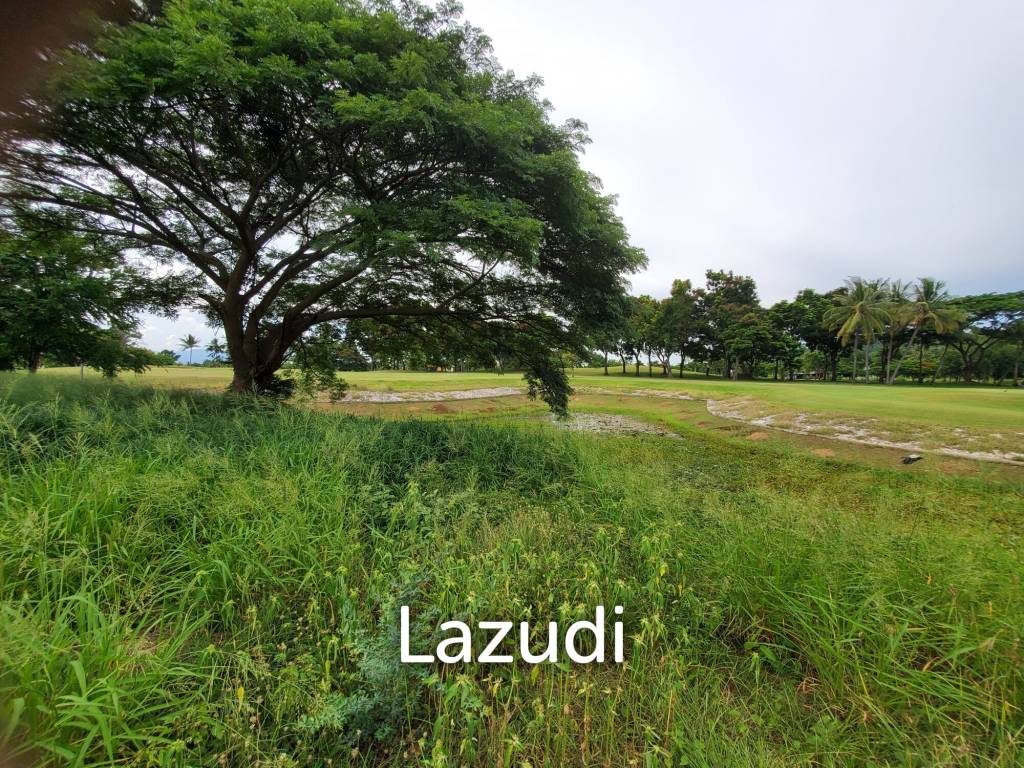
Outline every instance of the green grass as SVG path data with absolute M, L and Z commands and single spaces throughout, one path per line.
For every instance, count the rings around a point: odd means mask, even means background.
M 682 426 L 685 439 L 592 437 L 514 421 L 381 420 L 229 400 L 188 392 L 10 377 L 0 382 L 0 677 L 6 749 L 42 765 L 306 765 L 1015 766 L 1024 758 L 1024 693 L 1020 640 L 1024 619 L 1021 483 L 902 473 L 822 460 Z M 601 604 L 626 606 L 627 665 L 418 667 L 398 664 L 397 608 L 411 604 L 422 637 L 447 618 L 570 620 Z
M 646 376 L 646 369 L 642 369 L 640 378 L 614 371 L 605 377 L 600 369 L 578 369 L 571 374 L 573 386 L 629 390 L 638 388 L 683 391 L 700 398 L 751 398 L 771 410 L 786 409 L 857 418 L 873 418 L 915 423 L 923 426 L 956 427 L 1016 432 L 1024 443 L 1024 390 L 1010 387 L 923 385 L 905 384 L 894 387 L 845 383 L 815 382 L 734 381 L 689 374 L 684 379 Z M 523 385 L 518 373 L 448 373 L 405 371 L 375 371 L 371 372 L 347 372 L 340 375 L 356 390 L 434 391 L 515 386 Z M 230 369 L 176 366 L 169 368 L 154 368 L 141 375 L 123 374 L 121 379 L 159 387 L 217 388 L 226 386 L 230 380 Z M 78 376 L 77 369 L 59 368 L 42 371 L 45 376 Z M 87 377 L 99 379 L 99 375 L 89 370 Z
M 575 384 L 615 388 L 629 387 L 682 390 L 699 397 L 750 397 L 766 404 L 807 411 L 867 418 L 906 420 L 931 425 L 1024 431 L 1024 389 L 1002 388 L 991 386 L 958 386 L 901 384 L 894 387 L 858 384 L 809 381 L 791 382 L 759 381 L 731 381 L 714 378 L 693 377 L 666 379 L 657 375 L 653 378 L 616 375 L 606 377 L 595 371 L 576 371 Z

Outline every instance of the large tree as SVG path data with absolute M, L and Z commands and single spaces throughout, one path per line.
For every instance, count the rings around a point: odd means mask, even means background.
M 803 320 L 804 308 L 788 301 L 780 301 L 766 311 L 766 321 L 771 330 L 771 340 L 767 347 L 768 353 L 767 357 L 774 363 L 773 378 L 778 379 L 780 368 L 791 380 L 801 354 L 805 353 L 805 348 L 796 332 Z
M 138 313 L 144 309 L 167 309 L 175 303 L 176 282 L 174 277 L 151 281 L 138 266 L 132 266 L 119 244 L 102 237 L 78 231 L 79 217 L 31 210 L 23 213 L 0 216 L 0 367 L 23 367 L 34 373 L 44 359 L 60 364 L 90 365 L 111 375 L 119 369 L 142 369 L 150 358 L 133 343 Z
M 640 360 L 639 355 L 644 354 L 647 359 L 648 376 L 653 376 L 652 360 L 657 348 L 661 345 L 658 330 L 658 320 L 659 302 L 651 296 L 645 294 L 638 297 L 634 297 L 631 303 L 632 307 L 632 315 L 631 322 L 636 332 L 636 350 L 637 372 L 639 373 Z
M 800 291 L 789 306 L 791 321 L 788 331 L 801 340 L 809 349 L 819 352 L 827 362 L 825 375 L 836 381 L 838 377 L 838 359 L 843 343 L 828 328 L 825 322 L 825 315 L 833 309 L 844 293 L 843 289 L 838 289 L 822 294 L 808 288 Z
M 635 376 L 640 376 L 641 356 L 647 348 L 647 333 L 652 319 L 656 304 L 655 300 L 649 296 L 627 296 L 626 311 L 621 324 L 621 338 L 620 347 L 623 362 L 630 358 L 635 363 Z M 625 373 L 625 364 L 622 371 Z
M 776 352 L 775 343 L 775 334 L 767 312 L 759 307 L 732 322 L 725 327 L 721 335 L 723 345 L 730 364 L 733 377 L 751 379 L 755 377 L 759 362 L 772 358 Z
M 680 354 L 680 379 L 683 375 L 683 366 L 688 355 L 692 356 L 697 352 L 695 341 L 700 335 L 702 324 L 698 311 L 700 296 L 693 288 L 690 280 L 675 279 L 672 285 L 670 296 L 662 302 L 659 317 L 661 332 L 669 351 Z
M 902 314 L 905 323 L 910 324 L 913 330 L 907 345 L 908 349 L 913 346 L 915 339 L 920 339 L 918 373 L 919 381 L 923 382 L 924 334 L 929 330 L 938 335 L 948 335 L 958 330 L 965 318 L 964 310 L 951 305 L 951 298 L 945 288 L 944 282 L 930 277 L 919 278 L 914 288 L 914 295 L 908 303 L 895 306 L 890 312 L 893 318 Z M 906 355 L 904 351 L 890 375 L 887 367 L 888 384 L 894 384 Z
M 961 356 L 963 378 L 970 383 L 980 371 L 986 354 L 1001 340 L 1006 338 L 1007 330 L 1016 323 L 1024 319 L 1024 290 L 1010 293 L 973 295 L 950 300 L 950 306 L 962 311 L 965 319 L 959 330 L 947 339 Z
M 841 295 L 839 303 L 825 314 L 824 319 L 825 325 L 836 332 L 836 336 L 844 345 L 853 340 L 853 354 L 851 380 L 856 382 L 858 341 L 862 339 L 864 343 L 864 379 L 867 384 L 869 377 L 870 347 L 876 338 L 883 333 L 891 318 L 891 310 L 887 293 L 887 281 L 881 279 L 869 280 L 854 276 L 847 281 L 845 293 Z
M 1014 387 L 1019 387 L 1021 378 L 1021 362 L 1024 357 L 1024 318 L 1013 321 L 1007 326 L 1005 334 L 1008 341 L 1012 343 L 1014 349 L 1012 378 Z
M 906 341 L 907 329 L 913 322 L 915 313 L 909 306 L 909 296 L 911 287 L 906 281 L 899 279 L 893 279 L 887 283 L 887 300 L 889 312 L 889 317 L 885 331 L 885 342 L 883 346 L 884 366 L 882 380 L 887 383 L 892 383 L 893 379 L 892 370 L 892 362 L 897 349 Z M 910 339 L 914 339 L 912 333 Z M 918 330 L 915 326 L 914 331 Z
M 735 358 L 731 351 L 732 347 L 725 339 L 737 331 L 736 326 L 741 325 L 749 316 L 760 308 L 754 278 L 747 276 L 737 275 L 730 271 L 707 270 L 706 275 L 706 287 L 700 298 L 698 310 L 704 319 L 703 331 L 706 337 L 705 344 L 713 353 L 724 360 L 723 374 L 727 379 L 732 377 Z
M 111 28 L 92 47 L 63 56 L 48 93 L 23 100 L 21 118 L 3 133 L 1 181 L 8 202 L 70 207 L 86 214 L 93 232 L 131 237 L 135 244 L 183 265 L 192 279 L 192 296 L 222 325 L 234 371 L 233 390 L 273 389 L 276 373 L 301 337 L 319 324 L 364 319 L 436 331 L 459 326 L 474 338 L 516 347 L 544 388 L 555 381 L 546 351 L 569 344 L 606 320 L 624 285 L 622 276 L 644 262 L 594 178 L 580 169 L 577 153 L 587 140 L 581 122 L 554 125 L 534 79 L 520 80 L 494 63 L 486 37 L 457 19 L 457 6 L 329 0 L 170 0 L 151 22 Z

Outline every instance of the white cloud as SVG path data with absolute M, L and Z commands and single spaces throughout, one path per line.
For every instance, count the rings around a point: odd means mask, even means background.
M 651 266 L 633 280 L 634 291 L 665 295 L 674 277 L 700 279 L 707 268 L 727 268 L 756 277 L 764 302 L 790 297 L 802 287 L 831 288 L 849 275 L 944 278 L 955 293 L 1024 289 L 1024 145 L 1024 100 L 1019 97 L 1024 75 L 1024 3 L 1014 0 L 966 3 L 955 0 L 810 0 L 636 1 L 626 5 L 608 0 L 464 0 L 465 17 L 491 35 L 498 60 L 521 75 L 540 73 L 559 120 L 574 116 L 588 122 L 593 141 L 583 161 L 620 200 L 619 209 L 636 244 L 646 248 Z M 212 333 L 195 313 L 185 313 L 177 320 L 147 319 L 146 344 L 161 349 L 189 331 L 208 341 Z
M 849 274 L 944 277 L 960 293 L 1023 287 L 1024 218 L 1018 214 L 1024 198 L 1024 102 L 1017 97 L 1024 73 L 1024 6 L 1014 0 L 969 4 L 946 0 L 864 0 L 753 2 L 634 2 L 626 6 L 606 0 L 465 0 L 466 18 L 491 35 L 499 61 L 521 74 L 539 73 L 559 118 L 574 116 L 589 123 L 593 142 L 584 161 L 620 199 L 620 210 L 636 244 L 647 248 L 651 267 L 633 281 L 635 290 L 665 295 L 673 277 L 700 277 L 707 268 L 729 268 L 756 276 L 765 301 L 781 299 L 806 286 L 831 288 Z
M 197 362 L 205 359 L 206 354 L 203 349 L 212 339 L 216 331 L 207 325 L 204 316 L 193 310 L 182 310 L 175 319 L 149 314 L 144 316 L 140 331 L 142 345 L 156 351 L 170 349 L 180 353 L 180 339 L 190 333 L 200 339 L 201 346 L 192 352 L 192 361 Z M 223 341 L 223 332 L 219 331 L 220 337 Z

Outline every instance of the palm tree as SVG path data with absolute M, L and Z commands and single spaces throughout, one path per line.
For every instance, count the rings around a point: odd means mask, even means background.
M 856 381 L 857 353 L 858 339 L 864 339 L 864 359 L 865 379 L 867 383 L 869 371 L 869 350 L 876 337 L 883 332 L 890 317 L 890 312 L 886 292 L 886 282 L 882 280 L 864 280 L 857 276 L 846 281 L 845 293 L 841 298 L 841 303 L 827 312 L 824 318 L 826 326 L 837 331 L 836 336 L 845 345 L 852 339 L 854 344 L 852 381 Z
M 908 304 L 911 287 L 906 281 L 896 279 L 890 282 L 888 288 L 887 302 L 890 315 L 887 334 L 888 337 L 885 352 L 884 379 L 879 379 L 889 382 L 892 358 L 896 348 L 897 337 L 905 331 L 909 323 L 909 314 L 906 310 Z
M 188 351 L 188 365 L 191 366 L 192 362 L 192 350 L 200 345 L 200 340 L 192 334 L 190 333 L 179 339 L 179 347 L 184 351 Z
M 219 336 L 215 335 L 209 344 L 205 348 L 215 362 L 221 362 L 227 350 L 225 344 L 219 340 Z
M 944 282 L 933 278 L 920 278 L 914 290 L 914 296 L 906 308 L 908 325 L 913 325 L 913 331 L 910 339 L 888 381 L 891 384 L 895 382 L 906 354 L 906 350 L 912 347 L 915 340 L 920 337 L 919 354 L 919 371 L 923 382 L 924 331 L 930 330 L 937 334 L 947 334 L 956 331 L 964 320 L 963 311 L 949 305 L 950 297 L 946 290 Z

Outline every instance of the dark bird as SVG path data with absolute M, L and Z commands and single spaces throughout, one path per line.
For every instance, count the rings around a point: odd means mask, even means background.
M 902 458 L 902 463 L 907 465 L 912 464 L 922 459 L 924 456 L 917 454 L 910 454 Z

